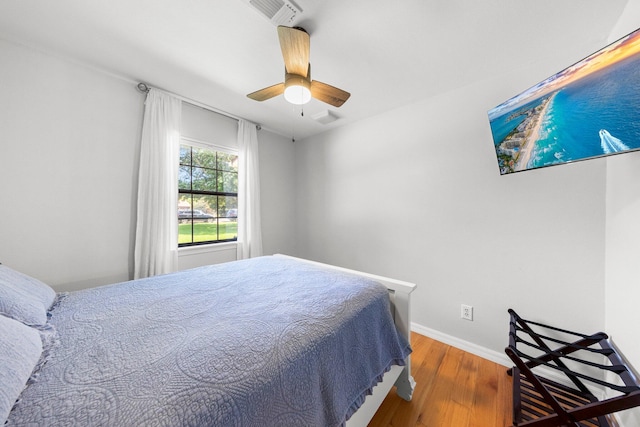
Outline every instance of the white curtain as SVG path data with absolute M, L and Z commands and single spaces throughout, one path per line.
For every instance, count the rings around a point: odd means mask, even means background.
M 244 259 L 262 255 L 262 243 L 260 209 L 260 192 L 257 131 L 255 124 L 241 119 L 238 123 L 238 136 L 237 140 L 239 152 L 238 179 L 238 229 L 237 260 Z
M 141 143 L 138 188 L 137 218 L 134 263 L 134 278 L 147 277 L 172 272 L 177 269 L 177 238 L 178 234 L 177 215 L 177 190 L 181 113 L 181 101 L 165 92 L 152 89 L 148 92 L 145 105 Z

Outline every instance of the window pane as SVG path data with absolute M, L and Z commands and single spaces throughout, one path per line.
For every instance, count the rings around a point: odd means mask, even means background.
M 179 216 L 183 215 L 183 216 L 190 212 L 192 209 L 192 198 L 191 194 L 179 194 L 178 199 L 178 214 Z
M 193 241 L 194 243 L 201 242 L 214 241 L 219 240 L 217 232 L 217 224 L 214 219 L 214 222 L 210 223 L 206 223 L 200 222 L 201 223 L 194 222 L 193 226 L 194 228 L 194 236 Z
M 197 167 L 193 167 L 192 174 L 192 180 L 193 190 L 203 190 L 216 191 L 216 171 L 212 169 L 208 169 Z
M 218 196 L 218 216 L 225 218 L 233 218 L 237 217 L 237 196 Z
M 181 221 L 178 225 L 178 230 L 179 234 L 178 239 L 178 244 L 183 244 L 192 243 L 192 225 L 191 221 Z
M 218 152 L 218 169 L 220 170 L 237 172 L 238 156 L 234 154 L 230 154 L 226 153 Z
M 178 244 L 192 243 L 192 222 L 191 215 L 192 209 L 191 194 L 180 194 L 178 198 Z
M 185 222 L 178 223 L 179 236 L 178 237 L 178 244 L 185 244 L 192 243 L 192 223 L 189 221 Z
M 182 166 L 182 164 L 179 168 L 178 187 L 180 189 L 187 190 L 191 190 L 191 166 Z
M 217 152 L 202 148 L 192 147 L 192 158 L 194 166 L 200 166 L 205 168 L 216 169 L 216 153 Z
M 217 196 L 195 195 L 193 197 L 193 243 L 219 240 L 218 239 L 217 234 L 216 211 L 217 213 Z
M 217 205 L 217 196 L 201 195 L 193 195 L 193 217 L 194 221 L 199 221 L 212 222 L 216 218 L 218 206 Z
M 237 240 L 237 219 L 232 220 L 228 219 L 219 219 L 219 240 Z
M 218 231 L 220 240 L 237 240 L 237 197 L 233 196 L 220 196 L 218 199 L 220 219 L 218 219 L 219 227 Z
M 191 211 L 191 194 L 178 194 L 178 244 L 191 243 L 192 241 L 192 232 Z
M 181 145 L 180 148 L 180 164 L 183 165 L 191 165 L 191 146 Z
M 238 181 L 238 177 L 237 173 L 233 172 L 228 172 L 218 171 L 217 187 L 217 191 L 224 192 L 230 192 L 237 193 Z

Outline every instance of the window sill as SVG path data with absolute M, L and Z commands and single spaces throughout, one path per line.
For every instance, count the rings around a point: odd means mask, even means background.
M 185 255 L 193 255 L 203 253 L 209 253 L 213 252 L 235 250 L 237 247 L 237 241 L 232 242 L 216 243 L 200 245 L 180 247 L 178 249 L 178 256 Z

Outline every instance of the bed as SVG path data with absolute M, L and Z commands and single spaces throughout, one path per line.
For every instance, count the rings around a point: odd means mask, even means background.
M 409 300 L 414 284 L 280 255 L 215 265 L 58 295 L 46 284 L 0 265 L 0 406 L 0 421 L 7 417 L 6 426 L 89 425 L 179 426 L 184 425 L 231 426 L 365 426 L 394 384 L 400 397 L 410 400 L 414 385 L 410 372 Z

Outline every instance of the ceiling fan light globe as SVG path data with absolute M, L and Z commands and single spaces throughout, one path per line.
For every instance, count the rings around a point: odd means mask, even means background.
M 299 75 L 291 73 L 286 73 L 285 80 L 284 98 L 290 103 L 297 105 L 302 105 L 308 103 L 311 98 L 310 83 L 309 79 Z
M 301 85 L 294 85 L 289 86 L 285 88 L 284 94 L 284 98 L 290 103 L 297 105 L 302 105 L 308 103 L 311 99 L 311 94 L 310 90 L 306 87 Z

